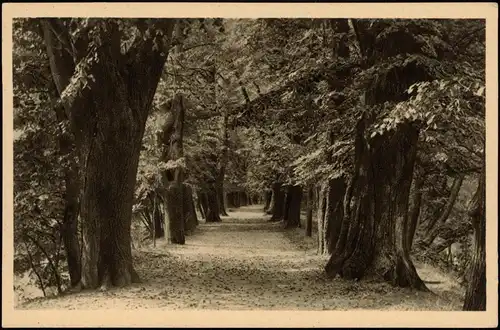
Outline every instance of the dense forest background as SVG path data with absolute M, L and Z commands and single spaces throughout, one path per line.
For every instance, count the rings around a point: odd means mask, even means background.
M 299 228 L 307 238 L 314 235 L 318 254 L 327 256 L 323 271 L 329 279 L 359 280 L 370 279 L 424 292 L 430 290 L 414 266 L 414 261 L 430 264 L 458 278 L 464 294 L 463 310 L 484 310 L 486 305 L 485 264 L 485 21 L 481 20 L 319 19 L 129 19 L 63 18 L 57 19 L 15 19 L 13 40 L 14 94 L 14 175 L 15 273 L 26 276 L 45 293 L 125 286 L 140 282 L 143 274 L 134 267 L 134 251 L 164 240 L 170 245 L 183 245 L 195 236 L 199 224 L 224 222 L 230 212 L 254 203 L 285 231 Z

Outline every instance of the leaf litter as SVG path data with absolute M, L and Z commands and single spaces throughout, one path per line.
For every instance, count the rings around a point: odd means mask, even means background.
M 131 309 L 212 309 L 235 310 L 269 309 L 276 310 L 344 310 L 361 309 L 384 310 L 461 310 L 462 304 L 458 286 L 448 285 L 444 290 L 437 286 L 431 287 L 437 295 L 426 294 L 392 287 L 387 283 L 365 280 L 358 282 L 347 281 L 339 278 L 329 280 L 322 274 L 327 257 L 316 254 L 316 237 L 305 237 L 302 229 L 284 230 L 279 223 L 268 222 L 268 216 L 264 216 L 260 206 L 248 206 L 233 211 L 219 223 L 205 224 L 202 220 L 194 233 L 189 236 L 185 245 L 172 246 L 161 240 L 157 241 L 156 249 L 150 246 L 133 251 L 135 266 L 143 282 L 120 289 L 113 289 L 107 292 L 86 291 L 62 296 L 55 299 L 35 299 L 16 307 L 23 309 L 106 309 L 110 308 Z M 439 271 L 428 265 L 417 265 L 428 281 Z M 446 275 L 439 273 L 440 278 Z

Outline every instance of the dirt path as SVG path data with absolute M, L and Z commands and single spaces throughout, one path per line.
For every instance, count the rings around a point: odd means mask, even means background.
M 340 279 L 328 280 L 324 277 L 323 266 L 326 261 L 325 257 L 316 255 L 315 238 L 305 238 L 301 230 L 284 231 L 278 223 L 268 223 L 259 206 L 240 209 L 223 218 L 223 222 L 210 224 L 201 223 L 194 234 L 187 237 L 185 245 L 168 245 L 163 241 L 158 241 L 156 247 L 143 248 L 134 252 L 135 265 L 144 282 L 124 289 L 114 289 L 104 292 L 83 292 L 52 299 L 36 299 L 17 308 L 27 309 L 92 309 L 115 308 L 135 309 L 148 308 L 183 309 L 234 309 L 329 310 L 376 309 L 405 310 L 460 310 L 460 301 L 453 293 L 456 288 L 431 269 L 421 268 L 428 280 L 445 280 L 449 287 L 443 285 L 437 290 L 440 297 L 391 287 L 386 284 L 366 281 L 351 282 Z

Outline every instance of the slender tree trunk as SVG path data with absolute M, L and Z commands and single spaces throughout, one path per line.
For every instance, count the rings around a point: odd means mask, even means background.
M 486 311 L 486 250 L 485 242 L 486 214 L 485 205 L 486 201 L 485 164 L 483 164 L 482 172 L 479 181 L 477 190 L 469 206 L 469 215 L 471 219 L 474 230 L 474 242 L 475 248 L 470 270 L 469 271 L 469 277 L 463 309 L 466 311 Z
M 265 192 L 265 200 L 266 202 L 264 210 L 266 214 L 272 215 L 272 206 L 273 208 L 276 192 L 275 194 L 274 190 L 270 190 Z
M 61 229 L 61 234 L 63 240 L 71 286 L 75 286 L 80 282 L 81 276 L 80 249 L 80 245 L 78 235 L 78 225 L 79 205 L 78 194 L 79 196 L 78 172 L 76 168 L 68 170 L 65 174 L 66 189 L 65 200 L 65 206 L 63 222 Z
M 326 223 L 325 219 L 326 209 L 327 201 L 326 203 L 327 198 L 326 197 L 328 189 L 327 184 L 321 186 L 318 193 L 317 192 L 318 198 L 317 225 L 318 227 L 318 254 L 325 254 L 326 252 L 325 236 L 326 230 Z
M 314 197 L 314 189 L 312 185 L 311 184 L 308 188 L 307 193 L 307 214 L 306 219 L 305 234 L 308 238 L 312 236 L 312 225 Z
M 156 234 L 157 230 L 156 223 L 157 214 L 156 210 L 157 208 L 156 199 L 157 201 L 156 196 L 153 199 L 153 214 L 152 216 L 154 220 L 153 219 L 152 226 L 152 231 L 153 247 L 156 247 Z
M 297 185 L 297 186 L 290 185 L 287 189 L 287 192 L 285 202 L 285 209 L 284 216 L 285 228 L 293 228 L 300 227 L 300 214 L 302 194 L 302 187 Z
M 35 265 L 34 260 L 29 248 L 29 247 L 25 240 L 24 243 L 25 247 L 28 257 L 28 259 L 30 263 L 30 265 L 38 280 L 40 288 L 42 291 L 44 297 L 46 297 L 45 285 L 44 284 L 42 277 L 37 269 Z
M 152 212 L 152 216 L 151 216 L 153 228 L 153 238 L 157 238 L 164 237 L 165 233 L 164 222 L 163 212 L 161 211 L 161 207 L 162 199 L 157 195 L 159 194 L 155 193 L 151 195 Z
M 364 135 L 366 125 L 370 123 L 365 114 L 358 123 L 355 145 L 355 176 L 346 194 L 347 200 L 345 213 L 349 227 L 345 245 L 341 251 L 335 249 L 325 269 L 329 277 L 338 274 L 347 279 L 360 279 L 368 274 L 381 277 L 397 286 L 427 290 L 424 283 L 419 277 L 409 255 L 408 228 L 408 202 L 418 139 L 418 130 L 410 124 L 402 124 L 395 131 L 386 133 L 382 136 L 377 136 L 368 141 Z M 353 207 L 349 207 L 351 197 L 352 193 Z
M 443 211 L 438 219 L 434 220 L 429 227 L 425 237 L 423 240 L 422 245 L 426 247 L 430 246 L 436 237 L 440 227 L 446 222 L 450 215 L 461 188 L 465 175 L 461 174 L 454 179 L 450 194 Z
M 224 183 L 225 169 L 226 168 L 222 167 L 219 172 L 219 176 L 217 182 L 217 197 L 219 205 L 220 215 L 224 216 L 228 216 L 225 205 Z
M 198 225 L 198 221 L 195 210 L 192 190 L 190 186 L 183 184 L 183 206 L 184 212 L 185 230 L 186 234 L 191 234 Z
M 80 184 L 78 174 L 78 166 L 76 162 L 76 155 L 73 137 L 68 132 L 62 131 L 59 140 L 59 148 L 61 155 L 67 157 L 68 163 L 64 170 L 65 192 L 65 203 L 63 221 L 61 228 L 61 235 L 63 240 L 71 286 L 74 287 L 80 282 L 81 276 L 80 249 L 80 245 L 78 237 L 78 225 Z M 56 106 L 58 98 L 57 88 L 53 82 L 52 87 L 51 100 L 57 119 L 60 124 L 68 123 L 68 118 L 63 108 Z
M 203 217 L 206 221 L 207 218 L 208 206 L 208 200 L 207 193 L 204 191 L 200 191 L 198 195 L 198 199 L 201 211 L 202 215 L 203 213 Z

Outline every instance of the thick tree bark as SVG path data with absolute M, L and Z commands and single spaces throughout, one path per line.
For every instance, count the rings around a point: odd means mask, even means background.
M 160 189 L 163 202 L 163 210 L 165 234 L 165 239 L 172 244 L 185 244 L 185 226 L 183 192 L 182 193 L 183 188 L 175 183 L 170 183 L 166 188 Z
M 483 164 L 482 172 L 479 181 L 477 190 L 469 206 L 469 215 L 471 219 L 474 230 L 475 249 L 469 273 L 469 277 L 463 309 L 467 311 L 486 311 L 486 250 L 485 242 L 486 214 L 485 205 L 486 201 L 485 164 Z
M 341 229 L 344 218 L 344 207 L 343 203 L 345 194 L 346 186 L 344 178 L 340 177 L 331 180 L 325 184 L 321 192 L 322 193 L 321 210 L 319 213 L 318 222 L 318 252 L 321 254 L 331 254 L 333 251 L 341 234 Z
M 297 185 L 291 185 L 287 187 L 287 192 L 285 200 L 284 220 L 285 224 L 285 228 L 295 228 L 300 227 L 300 215 L 302 195 L 302 187 Z
M 436 237 L 440 227 L 447 221 L 452 210 L 461 188 L 465 175 L 459 174 L 454 180 L 452 186 L 449 197 L 443 210 L 441 214 L 437 219 L 432 221 L 427 230 L 426 235 L 421 244 L 426 247 L 430 246 Z
M 206 222 L 221 222 L 219 206 L 215 184 L 212 184 L 209 190 L 206 195 L 207 199 L 207 201 Z
M 183 179 L 184 176 L 182 167 L 175 167 L 177 168 L 161 171 L 163 190 L 161 187 L 157 192 L 158 199 L 155 203 L 164 210 L 155 213 L 162 215 L 162 219 L 165 237 L 168 242 L 174 244 L 185 244 L 185 218 L 186 218 Z M 184 97 L 180 94 L 176 94 L 173 99 L 162 106 L 161 108 L 166 115 L 166 119 L 157 137 L 158 147 L 162 150 L 160 160 L 166 163 L 169 161 L 177 161 L 183 157 L 183 136 L 185 111 L 184 104 Z
M 153 32 L 127 62 L 120 50 L 120 30 L 115 21 L 106 20 L 95 30 L 102 40 L 108 41 L 92 51 L 84 42 L 66 52 L 68 44 L 72 44 L 68 29 L 59 20 L 43 19 L 41 23 L 53 78 L 61 98 L 61 104 L 68 115 L 75 138 L 83 179 L 80 210 L 83 240 L 81 264 L 81 287 L 96 288 L 101 284 L 105 287 L 110 284 L 122 287 L 140 279 L 132 266 L 131 239 L 130 232 L 133 200 L 139 156 L 146 121 L 154 94 L 168 53 L 169 41 L 163 45 L 163 40 Z M 87 72 L 87 76 L 92 75 L 88 82 L 89 89 L 79 86 L 80 79 L 71 80 L 77 63 L 95 58 Z M 163 28 L 166 36 L 170 38 L 175 20 L 165 20 Z M 74 92 L 63 93 L 67 89 Z
M 423 282 L 419 277 L 409 255 L 408 228 L 408 202 L 418 139 L 418 130 L 410 124 L 402 124 L 395 130 L 367 141 L 364 135 L 367 121 L 366 114 L 359 121 L 356 129 L 355 156 L 355 173 L 351 185 L 346 193 L 345 212 L 349 226 L 345 245 L 342 250 L 335 250 L 325 268 L 329 277 L 338 274 L 347 279 L 360 279 L 366 275 L 379 276 L 397 286 L 427 290 Z M 353 207 L 349 207 L 352 193 Z
M 413 185 L 411 189 L 411 193 L 409 211 L 409 222 L 407 235 L 408 235 L 407 239 L 409 246 L 409 250 L 411 251 L 417 227 L 420 214 L 421 207 L 422 193 L 422 188 L 424 180 L 424 174 L 421 170 L 416 170 L 414 176 Z
M 217 194 L 219 205 L 220 215 L 224 216 L 228 216 L 225 205 L 225 197 L 223 183 L 223 174 L 221 174 L 221 176 L 218 181 L 217 184 Z M 223 173 L 224 169 L 220 169 L 221 173 Z
M 270 221 L 281 221 L 283 218 L 284 214 L 285 198 L 285 194 L 282 188 L 281 183 L 277 182 L 278 183 L 274 183 L 272 188 L 273 190 L 273 198 L 271 203 L 272 215 Z
M 332 253 L 337 243 L 340 234 L 341 228 L 344 218 L 344 214 L 343 203 L 346 187 L 345 181 L 343 177 L 339 177 L 331 180 L 328 184 L 325 215 L 325 228 L 324 251 L 330 254 Z
M 305 236 L 310 237 L 312 236 L 312 220 L 313 216 L 314 198 L 314 189 L 312 185 L 311 184 L 308 188 L 307 193 L 307 212 L 306 219 L 305 232 Z
M 135 136 L 130 136 L 126 131 L 118 137 L 114 136 L 117 132 L 103 131 L 100 139 L 96 138 L 85 148 L 88 155 L 85 172 L 85 182 L 81 206 L 82 219 L 87 219 L 82 227 L 83 231 L 82 280 L 83 287 L 94 288 L 100 283 L 111 284 L 118 286 L 126 285 L 132 282 L 134 273 L 132 266 L 131 243 L 130 231 L 133 196 L 142 136 L 141 132 L 136 132 Z M 108 109 L 110 113 L 121 110 Z
M 318 252 L 321 254 L 331 254 L 333 251 L 339 239 L 344 218 L 344 206 L 343 204 L 346 187 L 345 179 L 342 176 L 337 178 L 328 180 L 323 189 L 323 203 L 322 210 L 320 213 L 321 218 L 318 218 L 318 229 L 319 241 Z M 327 145 L 332 146 L 334 142 L 334 134 L 330 127 L 327 133 Z M 330 150 L 327 154 L 327 162 L 330 164 L 334 164 Z

